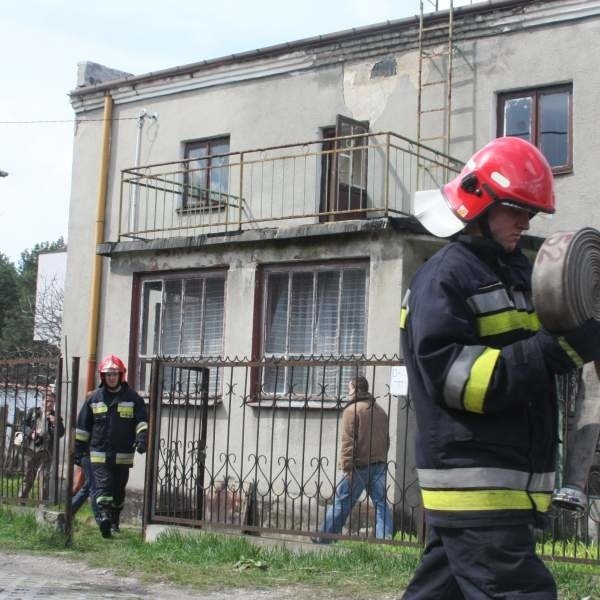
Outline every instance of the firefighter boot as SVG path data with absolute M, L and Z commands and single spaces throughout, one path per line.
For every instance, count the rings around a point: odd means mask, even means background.
M 111 531 L 112 535 L 120 533 L 120 526 L 119 528 L 120 520 L 120 510 L 116 509 L 112 511 L 112 516 Z
M 580 489 L 573 486 L 565 486 L 553 492 L 552 499 L 553 505 L 563 509 L 583 513 L 587 508 L 587 495 Z
M 111 511 L 103 508 L 100 512 L 100 517 L 99 526 L 101 534 L 103 538 L 111 538 L 111 528 L 112 524 L 111 519 Z

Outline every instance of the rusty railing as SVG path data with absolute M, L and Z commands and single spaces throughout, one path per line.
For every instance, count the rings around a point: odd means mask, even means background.
M 138 167 L 122 170 L 119 221 L 119 239 L 157 239 L 269 227 L 347 219 L 362 219 L 412 214 L 412 196 L 415 190 L 438 187 L 460 170 L 460 161 L 394 133 L 388 132 L 356 135 L 223 154 Z

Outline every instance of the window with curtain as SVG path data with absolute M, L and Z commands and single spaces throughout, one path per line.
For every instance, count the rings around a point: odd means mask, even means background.
M 193 274 L 183 276 L 171 275 L 161 278 L 143 279 L 140 286 L 140 314 L 137 373 L 136 384 L 140 393 L 147 393 L 150 379 L 150 367 L 152 358 L 156 356 L 189 357 L 217 357 L 223 354 L 225 274 L 220 272 L 205 274 Z M 210 371 L 209 387 L 211 397 L 217 397 L 221 386 L 219 370 L 213 367 Z M 178 382 L 179 389 L 184 390 L 191 383 L 187 380 Z
M 360 356 L 366 352 L 367 287 L 368 265 L 354 263 L 342 266 L 296 267 L 284 270 L 266 267 L 264 280 L 263 355 L 267 358 L 295 358 L 312 356 L 337 357 Z M 262 379 L 262 394 L 276 396 L 335 399 L 346 390 L 348 380 L 359 373 L 351 367 L 329 366 L 310 368 L 305 366 L 289 367 L 273 367 L 265 367 Z
M 560 86 L 555 86 L 500 94 L 498 98 L 498 136 L 513 136 L 522 138 L 536 145 L 547 159 L 555 173 L 567 172 L 572 169 L 572 84 Z

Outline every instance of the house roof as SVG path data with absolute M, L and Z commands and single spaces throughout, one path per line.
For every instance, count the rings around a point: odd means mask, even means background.
M 194 88 L 189 83 L 190 78 L 201 80 L 207 72 L 221 69 L 230 73 L 226 79 L 217 79 L 211 85 L 247 79 L 242 72 L 244 64 L 263 60 L 267 64 L 260 73 L 254 73 L 253 77 L 273 75 L 288 70 L 306 68 L 339 62 L 348 58 L 357 58 L 366 53 L 373 55 L 373 44 L 377 50 L 377 55 L 415 47 L 418 41 L 419 16 L 409 17 L 302 39 L 138 75 L 128 75 L 93 85 L 80 86 L 69 93 L 76 112 L 99 108 L 99 102 L 89 102 L 91 96 L 101 98 L 108 90 L 123 92 L 123 102 L 141 99 L 139 88 L 154 87 L 160 82 L 168 81 L 172 89 L 166 93 Z M 489 0 L 454 8 L 455 32 L 457 39 L 463 39 L 508 33 L 523 28 L 526 17 L 528 27 L 553 25 L 566 21 L 600 15 L 600 0 Z M 428 34 L 432 43 L 438 43 L 448 36 L 443 27 L 448 18 L 448 10 L 427 14 L 425 18 L 427 26 L 441 25 L 439 31 Z M 268 60 L 276 57 L 279 61 L 286 55 L 289 59 L 275 66 Z M 180 86 L 174 89 L 174 81 L 188 80 L 184 89 Z M 311 57 L 306 57 L 307 53 L 313 53 Z M 128 95 L 126 89 L 134 92 Z

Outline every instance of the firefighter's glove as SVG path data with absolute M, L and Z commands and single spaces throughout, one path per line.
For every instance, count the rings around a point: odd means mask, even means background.
M 581 358 L 586 363 L 600 359 L 600 321 L 590 318 L 581 325 L 574 329 L 562 334 L 562 336 Z
M 136 444 L 136 451 L 140 454 L 144 454 L 146 451 L 147 447 L 145 442 L 139 441 Z
M 82 457 L 82 455 L 80 454 L 75 454 L 74 457 L 74 464 L 80 467 L 81 467 Z

